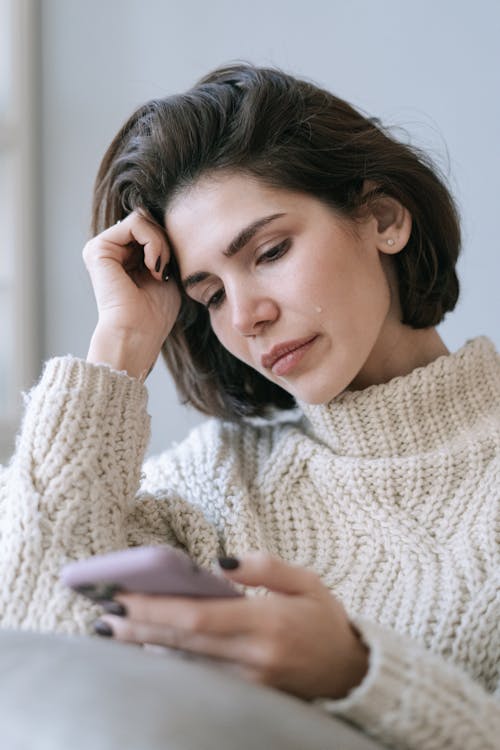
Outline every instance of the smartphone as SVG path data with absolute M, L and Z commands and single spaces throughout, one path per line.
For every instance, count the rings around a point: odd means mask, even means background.
M 202 597 L 231 597 L 244 596 L 230 582 L 198 566 L 184 551 L 168 546 L 147 546 L 127 549 L 91 557 L 67 564 L 61 571 L 61 581 L 66 585 L 95 601 L 111 599 L 118 591 L 175 596 Z

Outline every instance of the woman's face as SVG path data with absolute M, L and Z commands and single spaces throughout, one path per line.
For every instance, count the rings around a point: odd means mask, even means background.
M 384 359 L 384 349 L 398 320 L 389 283 L 387 232 L 382 235 L 374 216 L 354 225 L 341 218 L 330 208 L 306 194 L 268 187 L 244 175 L 203 178 L 175 200 L 166 213 L 165 226 L 179 265 L 182 280 L 189 296 L 208 307 L 213 331 L 227 350 L 298 399 L 308 403 L 326 403 L 348 387 L 363 387 L 376 378 L 377 362 Z

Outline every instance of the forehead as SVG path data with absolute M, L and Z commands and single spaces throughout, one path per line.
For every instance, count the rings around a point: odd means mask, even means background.
M 243 175 L 205 176 L 179 195 L 168 208 L 165 215 L 165 227 L 180 265 L 185 263 L 188 258 L 197 253 L 197 248 L 221 252 L 239 231 L 251 223 L 267 215 L 299 210 L 306 197 L 284 189 L 272 188 L 251 177 Z

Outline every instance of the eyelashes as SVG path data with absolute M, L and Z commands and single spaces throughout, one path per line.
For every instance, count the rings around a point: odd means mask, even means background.
M 221 288 L 211 296 L 205 305 L 204 305 L 206 309 L 217 309 L 221 305 L 224 292 Z
M 291 245 L 291 240 L 288 238 L 263 253 L 257 258 L 257 265 L 264 263 L 270 263 L 274 262 L 283 256 L 289 249 Z M 209 310 L 214 310 L 221 306 L 225 295 L 222 287 L 212 294 L 206 303 L 204 303 L 204 307 Z
M 264 261 L 272 262 L 280 257 L 289 249 L 291 242 L 289 239 L 285 239 L 280 243 L 269 250 L 265 252 L 258 258 L 257 263 Z

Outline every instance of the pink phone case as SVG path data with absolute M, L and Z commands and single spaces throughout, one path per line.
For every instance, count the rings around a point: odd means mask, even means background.
M 166 546 L 153 546 L 132 548 L 80 560 L 66 565 L 61 572 L 61 581 L 80 593 L 94 600 L 109 599 L 119 591 L 142 593 L 199 597 L 235 597 L 243 595 L 229 582 L 198 566 L 181 550 Z

